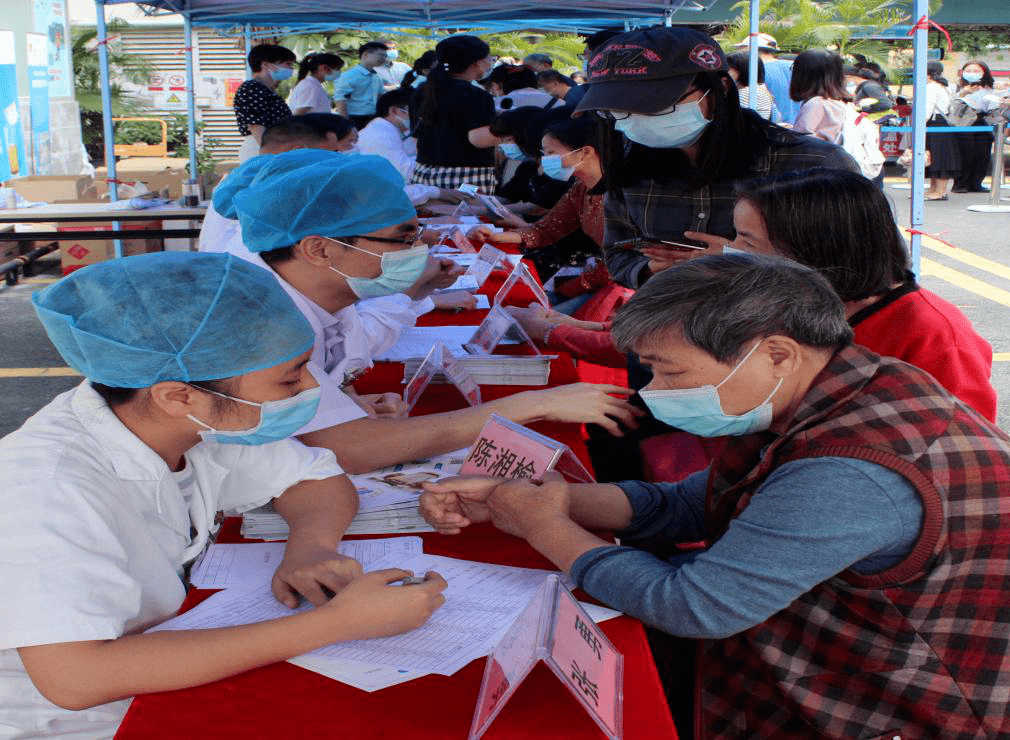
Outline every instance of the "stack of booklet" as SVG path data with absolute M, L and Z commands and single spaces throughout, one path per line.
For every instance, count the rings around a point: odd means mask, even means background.
M 546 385 L 549 381 L 551 362 L 558 355 L 471 355 L 456 356 L 460 367 L 472 376 L 479 385 L 518 385 L 539 386 Z M 424 358 L 411 358 L 404 361 L 404 378 L 408 379 L 414 375 Z M 438 383 L 448 382 L 440 371 L 431 382 Z
M 367 474 L 348 476 L 359 493 L 359 510 L 345 533 L 351 535 L 412 533 L 434 531 L 418 512 L 418 501 L 423 482 L 436 480 L 456 474 L 464 462 L 468 450 L 462 450 L 426 460 L 394 465 Z M 287 539 L 288 527 L 286 521 L 268 504 L 244 513 L 241 533 L 245 538 L 271 541 Z
M 379 361 L 400 362 L 405 364 L 404 380 L 412 377 L 429 351 L 437 342 L 441 342 L 459 362 L 460 367 L 471 375 L 479 385 L 546 385 L 549 380 L 551 361 L 557 355 L 472 355 L 462 346 L 471 340 L 477 330 L 477 326 L 435 326 L 431 327 L 409 327 L 404 330 L 396 344 L 375 359 Z M 442 373 L 437 373 L 432 382 L 441 383 L 448 382 Z M 499 344 L 516 344 L 517 340 L 505 336 Z

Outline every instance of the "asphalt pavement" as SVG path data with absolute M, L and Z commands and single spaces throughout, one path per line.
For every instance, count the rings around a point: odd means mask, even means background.
M 992 344 L 995 353 L 992 380 L 1000 399 L 999 426 L 1010 431 L 1010 213 L 996 214 L 969 212 L 967 205 L 989 203 L 989 194 L 951 194 L 948 201 L 926 202 L 923 243 L 920 282 L 927 288 L 958 306 L 970 319 L 978 332 Z M 2 323 L 0 359 L 0 437 L 16 429 L 33 413 L 59 394 L 80 383 L 80 378 L 68 374 L 69 370 L 49 342 L 30 305 L 31 294 L 58 279 L 60 273 L 58 260 L 48 259 L 38 262 L 38 274 L 11 287 L 0 286 L 0 319 Z M 891 198 L 899 224 L 906 227 L 910 222 L 908 190 L 896 189 L 890 181 L 885 189 Z

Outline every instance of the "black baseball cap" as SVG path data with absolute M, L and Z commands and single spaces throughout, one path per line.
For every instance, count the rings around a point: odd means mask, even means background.
M 698 72 L 726 71 L 727 67 L 722 49 L 712 37 L 693 29 L 674 27 L 655 27 L 620 34 L 605 42 L 588 60 L 588 89 L 576 108 L 576 112 L 598 109 L 626 111 L 636 113 L 654 113 L 668 107 L 684 95 Z

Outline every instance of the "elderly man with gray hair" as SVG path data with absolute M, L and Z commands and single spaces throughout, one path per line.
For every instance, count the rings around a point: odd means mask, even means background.
M 996 687 L 1010 685 L 1010 438 L 917 368 L 853 345 L 841 302 L 821 275 L 792 261 L 751 255 L 703 256 L 655 275 L 617 315 L 612 329 L 616 345 L 637 352 L 655 375 L 641 395 L 657 418 L 696 435 L 729 437 L 723 452 L 709 469 L 677 483 L 569 484 L 559 478 L 530 483 L 459 477 L 427 486 L 421 510 L 439 530 L 450 534 L 473 522 L 486 521 L 528 540 L 588 593 L 672 636 L 697 640 L 697 725 L 703 738 L 995 737 L 1010 734 L 1010 696 Z M 591 530 L 616 530 L 621 545 L 599 538 Z M 680 551 L 676 544 L 704 541 L 704 547 Z M 690 665 L 679 664 L 677 673 L 690 677 Z

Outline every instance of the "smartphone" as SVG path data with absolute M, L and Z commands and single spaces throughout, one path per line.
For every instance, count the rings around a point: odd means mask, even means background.
M 613 244 L 611 248 L 622 250 L 638 250 L 644 247 L 653 247 L 666 248 L 676 251 L 698 251 L 707 249 L 707 246 L 696 244 L 691 244 L 669 240 L 651 239 L 640 237 L 618 241 Z

